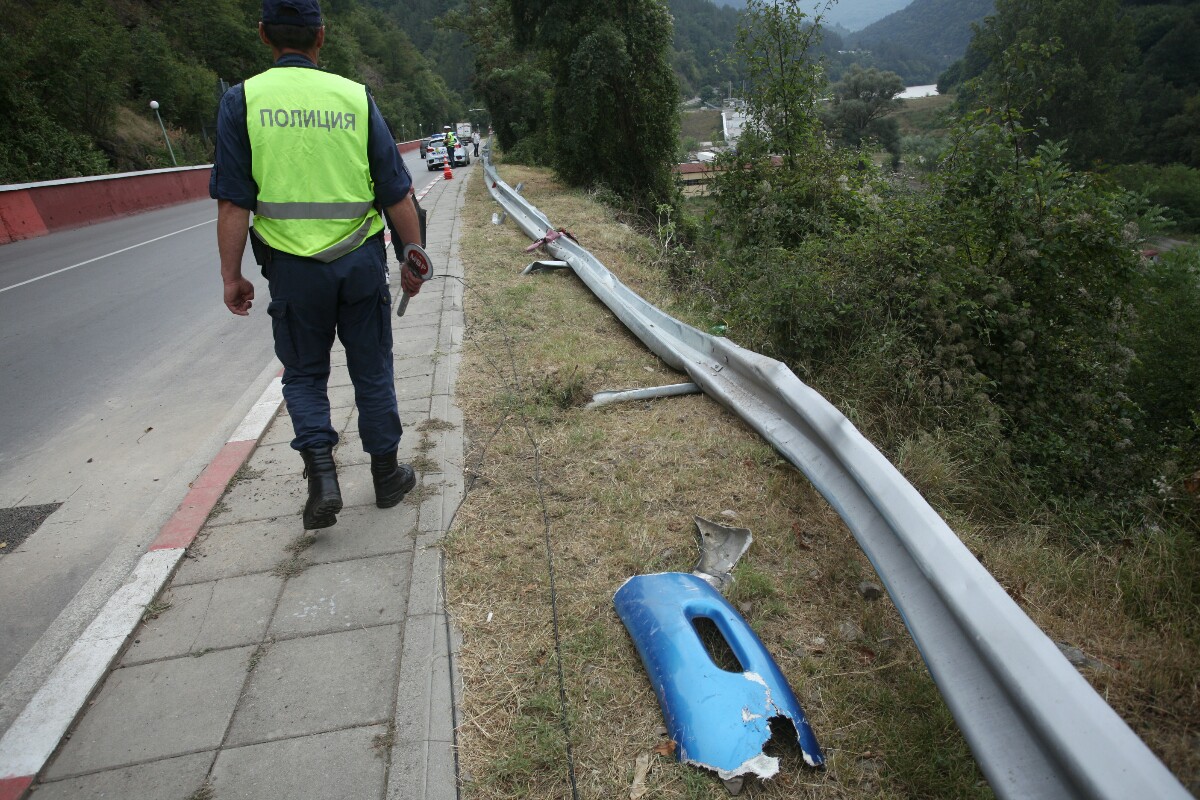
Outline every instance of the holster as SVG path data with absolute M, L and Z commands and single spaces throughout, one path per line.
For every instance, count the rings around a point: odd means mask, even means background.
M 249 237 L 254 258 L 256 263 L 260 266 L 260 270 L 265 278 L 267 277 L 266 272 L 268 266 L 273 259 L 273 250 L 270 246 L 260 239 L 252 225 L 249 231 Z

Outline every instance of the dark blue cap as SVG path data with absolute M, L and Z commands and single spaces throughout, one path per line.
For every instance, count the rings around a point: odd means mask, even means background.
M 321 10 L 318 0 L 262 0 L 262 23 L 267 24 L 275 24 L 292 25 L 306 27 L 319 27 L 323 24 Z

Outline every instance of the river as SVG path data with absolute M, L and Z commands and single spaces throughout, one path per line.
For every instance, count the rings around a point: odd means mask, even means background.
M 936 96 L 938 93 L 936 85 L 922 85 L 906 87 L 902 93 L 896 95 L 896 99 L 913 99 L 931 96 Z

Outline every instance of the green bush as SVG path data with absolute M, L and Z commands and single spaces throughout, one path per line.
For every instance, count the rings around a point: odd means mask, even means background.
M 105 155 L 96 150 L 87 136 L 69 131 L 48 115 L 37 99 L 14 88 L 10 93 L 0 92 L 0 184 L 40 181 L 106 173 L 109 166 Z
M 1124 188 L 1144 194 L 1153 204 L 1164 207 L 1164 215 L 1178 231 L 1195 233 L 1200 232 L 1200 169 L 1180 165 L 1160 166 L 1139 164 L 1115 166 L 1107 173 Z
M 549 166 L 553 163 L 548 138 L 531 136 L 520 140 L 515 146 L 502 151 L 502 158 L 504 162 L 534 166 Z
M 924 192 L 889 183 L 853 151 L 825 147 L 818 138 L 807 153 L 791 162 L 760 158 L 726 171 L 716 182 L 720 193 L 712 220 L 717 257 L 696 279 L 714 300 L 714 316 L 726 320 L 740 342 L 780 358 L 817 383 L 831 368 L 879 349 L 901 354 L 891 375 L 894 404 L 922 409 L 912 418 L 932 427 L 998 431 L 1013 462 L 1033 483 L 1060 497 L 1105 497 L 1115 502 L 1149 491 L 1153 456 L 1138 440 L 1144 414 L 1130 392 L 1142 264 L 1138 252 L 1140 198 L 1065 165 L 1062 148 L 1048 143 L 1027 154 L 1013 144 L 1021 130 L 978 119 L 959 128 L 949 156 Z
M 515 148 L 518 142 L 526 138 L 543 140 L 543 146 L 548 148 L 546 120 L 552 86 L 550 76 L 529 63 L 519 63 L 511 67 L 493 69 L 478 77 L 478 87 L 492 116 L 492 122 L 498 142 L 502 148 Z M 540 160 L 532 163 L 547 163 Z
M 942 137 L 921 134 L 906 136 L 901 139 L 900 146 L 903 162 L 910 170 L 922 172 L 932 172 L 936 170 L 937 166 L 945 151 L 947 141 Z
M 1154 476 L 1161 499 L 1177 510 L 1189 510 L 1200 518 L 1200 497 L 1187 498 L 1181 487 L 1183 479 L 1200 470 L 1200 360 L 1197 356 L 1200 351 L 1200 249 L 1188 247 L 1165 253 L 1157 262 L 1147 265 L 1137 308 L 1138 326 L 1134 346 L 1137 356 L 1132 369 L 1129 394 L 1146 415 L 1140 431 L 1142 448 L 1155 455 Z

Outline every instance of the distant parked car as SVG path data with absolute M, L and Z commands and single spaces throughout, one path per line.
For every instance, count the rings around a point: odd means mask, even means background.
M 470 164 L 471 160 L 469 149 L 470 141 L 459 138 L 456 145 L 454 155 L 454 166 L 465 166 Z
M 425 148 L 425 158 L 428 170 L 432 171 L 443 168 L 446 162 L 447 157 L 444 139 L 444 134 L 436 134 L 428 138 Z

